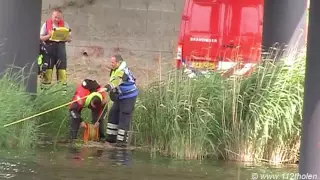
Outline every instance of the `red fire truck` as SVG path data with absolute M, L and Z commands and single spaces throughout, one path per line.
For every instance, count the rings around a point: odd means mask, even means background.
M 232 74 L 244 74 L 251 70 L 260 60 L 261 52 L 262 35 L 263 27 L 263 0 L 185 0 L 184 8 L 181 19 L 180 31 L 178 41 L 176 63 L 177 68 L 180 69 L 182 65 L 195 69 L 205 69 L 226 71 L 238 67 L 236 71 L 234 69 Z

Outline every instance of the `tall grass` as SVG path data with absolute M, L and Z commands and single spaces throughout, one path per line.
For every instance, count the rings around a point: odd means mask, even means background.
M 22 149 L 34 147 L 41 141 L 46 140 L 46 141 L 55 142 L 69 137 L 68 136 L 70 120 L 68 112 L 67 105 L 71 100 L 75 88 L 74 84 L 71 84 L 66 87 L 56 84 L 44 91 L 39 91 L 35 96 L 25 91 L 24 81 L 27 77 L 23 71 L 12 71 L 12 69 L 8 69 L 0 78 L 1 87 L 0 88 L 0 109 L 1 118 L 0 116 L 0 148 L 18 148 Z M 35 117 L 12 125 L 7 127 L 3 126 L 28 117 L 35 115 Z M 38 116 L 38 114 L 56 107 L 61 106 L 60 108 Z M 89 116 L 88 112 L 84 110 L 83 119 L 87 121 Z
M 303 86 L 305 67 L 305 58 L 300 56 L 290 68 L 280 63 L 266 62 L 257 68 L 255 72 L 248 77 L 240 78 L 225 78 L 218 74 L 213 74 L 207 77 L 199 77 L 195 79 L 191 79 L 185 76 L 179 71 L 170 72 L 164 80 L 152 83 L 148 87 L 141 89 L 134 114 L 133 129 L 135 133 L 133 141 L 138 146 L 149 146 L 152 152 L 187 159 L 200 159 L 209 156 L 230 160 L 245 161 L 296 162 L 300 139 L 300 134 L 303 99 Z M 21 80 L 21 76 L 8 73 L 0 79 L 1 86 L 0 91 L 1 108 L 0 127 L 0 147 L 18 147 L 22 148 L 34 146 L 39 140 L 39 135 L 44 134 L 51 142 L 67 137 L 70 123 L 67 107 L 63 107 L 59 109 L 30 120 L 4 128 L 4 125 L 28 116 L 36 114 L 69 102 L 74 92 L 74 85 L 70 84 L 67 88 L 67 93 L 63 92 L 63 87 L 56 85 L 45 91 L 39 93 L 35 99 L 31 99 L 29 94 L 25 93 Z M 84 120 L 90 120 L 90 111 L 84 110 L 83 115 Z
M 42 140 L 46 140 L 51 142 L 56 141 L 67 138 L 69 129 L 70 119 L 67 107 L 69 106 L 66 104 L 70 102 L 74 92 L 75 87 L 72 83 L 66 87 L 62 86 L 58 84 L 54 84 L 46 90 L 38 92 L 37 98 L 33 102 L 37 107 L 37 112 L 43 112 L 59 106 L 66 105 L 58 109 L 45 114 L 40 117 L 39 123 L 39 134 L 42 138 Z
M 24 78 L 23 77 L 23 71 L 19 71 L 14 73 L 10 68 L 5 73 L 1 75 L 0 82 L 1 86 L 0 87 L 0 115 L 0 148 L 29 148 L 34 147 L 37 140 L 37 118 L 33 121 L 28 121 L 17 124 L 11 126 L 5 127 L 3 126 L 21 119 L 33 115 L 34 111 L 34 104 L 32 104 L 32 98 L 29 94 L 25 93 L 25 89 L 23 85 Z
M 39 92 L 37 98 L 34 102 L 38 107 L 38 112 L 43 112 L 60 106 L 61 108 L 58 109 L 45 114 L 40 117 L 39 124 L 39 135 L 44 138 L 41 139 L 44 140 L 55 143 L 59 141 L 64 141 L 69 137 L 69 133 L 71 122 L 71 118 L 68 110 L 68 106 L 69 106 L 75 91 L 76 85 L 71 83 L 66 87 L 58 84 L 54 84 L 46 90 Z M 81 118 L 87 122 L 91 122 L 91 112 L 88 108 L 84 108 L 81 113 Z M 78 135 L 80 139 L 82 129 L 81 128 Z
M 305 57 L 299 57 L 294 65 L 289 67 L 280 63 L 266 62 L 257 68 L 253 74 L 246 78 L 223 78 L 218 74 L 211 75 L 207 78 L 201 77 L 194 79 L 185 78 L 181 72 L 170 73 L 165 81 L 160 81 L 152 84 L 141 93 L 135 111 L 133 128 L 136 133 L 134 141 L 138 145 L 149 145 L 152 151 L 180 158 L 199 159 L 209 156 L 230 160 L 245 161 L 254 161 L 261 160 L 273 162 L 295 162 L 300 142 L 300 135 L 303 99 L 303 86 L 305 67 Z

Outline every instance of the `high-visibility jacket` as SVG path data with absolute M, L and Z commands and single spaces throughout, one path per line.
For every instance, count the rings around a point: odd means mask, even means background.
M 126 67 L 122 68 L 119 68 L 115 69 L 110 72 L 110 84 L 112 88 L 116 88 L 118 91 L 118 98 L 120 99 L 124 99 L 133 97 L 137 96 L 139 92 L 135 82 L 135 77 L 134 77 L 132 72 Z
M 101 86 L 100 85 L 97 89 L 97 92 L 91 92 L 87 89 L 85 88 L 81 85 L 79 85 L 76 89 L 74 96 L 73 95 L 72 101 L 75 101 L 78 105 L 78 109 L 80 112 L 82 108 L 90 107 L 89 106 L 91 101 L 93 97 L 97 96 L 98 97 L 101 99 L 103 105 L 107 103 L 106 94 L 107 93 L 103 91 Z

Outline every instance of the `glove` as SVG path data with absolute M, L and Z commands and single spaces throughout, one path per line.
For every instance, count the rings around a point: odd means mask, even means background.
M 105 88 L 105 92 L 110 92 L 112 90 L 112 86 L 109 84 L 104 87 Z

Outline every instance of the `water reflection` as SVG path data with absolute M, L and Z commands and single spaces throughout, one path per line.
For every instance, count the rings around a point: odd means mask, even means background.
M 18 153 L 17 157 L 11 152 L 12 156 L 8 157 L 8 154 L 0 154 L 0 179 L 21 180 L 86 180 L 90 179 L 94 180 L 117 179 L 135 179 L 139 180 L 144 179 L 160 180 L 164 179 L 169 180 L 185 180 L 202 179 L 209 180 L 213 179 L 234 180 L 240 180 L 251 179 L 252 173 L 267 173 L 293 172 L 296 170 L 287 168 L 273 169 L 265 166 L 257 167 L 253 167 L 249 165 L 211 161 L 178 161 L 171 158 L 164 158 L 158 157 L 154 159 L 150 158 L 150 154 L 123 149 L 111 149 L 76 147 L 60 148 L 53 151 L 52 147 L 45 149 L 39 149 L 31 156 L 27 158 L 23 155 Z
M 121 165 L 129 167 L 132 164 L 130 163 L 131 157 L 131 153 L 129 150 L 125 149 L 118 149 L 118 148 L 103 150 L 105 149 L 97 149 L 82 147 L 83 148 L 69 147 L 68 150 L 67 159 L 72 159 L 72 161 L 78 165 L 83 161 L 90 159 L 101 161 L 99 163 L 105 162 L 104 163 L 108 164 L 112 164 L 110 165 L 116 166 Z
M 109 155 L 109 159 L 116 165 L 123 165 L 129 167 L 130 167 L 131 163 L 130 165 L 130 158 L 129 151 L 125 149 L 112 149 L 108 151 Z
M 26 174 L 31 173 L 29 174 L 34 174 L 36 173 L 32 165 L 30 161 L 30 166 L 28 166 L 26 165 L 28 164 L 19 162 L 19 160 L 16 161 L 11 159 L 1 159 L 0 166 L 0 179 L 12 179 L 16 177 L 20 174 Z
M 0 179 L 17 179 L 17 175 L 18 176 L 22 174 L 34 174 L 36 173 L 35 168 L 35 158 L 36 156 L 34 151 L 23 151 L 11 149 L 10 151 L 2 149 L 0 151 Z
M 0 178 L 3 179 L 1 178 L 9 179 L 15 177 L 17 172 L 19 171 L 17 167 L 17 164 L 15 164 L 7 162 L 1 162 L 0 165 Z

